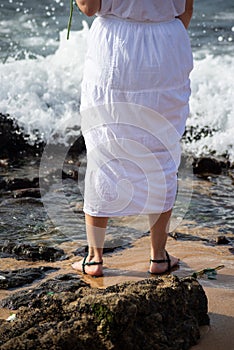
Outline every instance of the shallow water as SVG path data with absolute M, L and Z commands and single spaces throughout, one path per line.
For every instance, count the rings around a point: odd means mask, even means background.
M 85 156 L 82 157 L 78 168 L 73 162 L 69 162 L 63 167 L 66 172 L 75 168 L 79 170 L 79 176 L 77 181 L 70 179 L 62 180 L 51 168 L 48 174 L 44 176 L 42 184 L 48 183 L 44 188 L 45 194 L 42 199 L 32 198 L 13 198 L 12 194 L 6 193 L 0 197 L 0 242 L 9 239 L 24 242 L 51 244 L 56 245 L 68 241 L 75 241 L 81 245 L 86 244 L 85 232 L 84 215 L 82 210 L 84 181 L 86 162 Z M 233 241 L 234 225 L 234 210 L 233 206 L 234 200 L 232 178 L 222 175 L 204 180 L 193 176 L 190 169 L 183 166 L 179 172 L 179 187 L 170 230 L 186 233 L 189 240 L 189 235 L 196 236 L 199 229 L 199 236 L 214 241 L 218 235 L 225 235 Z M 107 235 L 107 246 L 121 246 L 131 243 L 148 231 L 147 217 L 127 217 L 123 218 L 110 220 Z M 31 163 L 19 168 L 0 172 L 0 176 L 21 178 L 26 177 L 31 179 L 38 176 L 38 163 L 32 160 Z M 49 176 L 51 172 L 56 175 Z
M 211 178 L 208 180 L 194 179 L 194 183 L 192 199 L 190 204 L 188 213 L 185 215 L 185 219 L 195 221 L 196 226 L 213 228 L 211 227 L 220 227 L 219 232 L 224 234 L 228 232 L 234 233 L 234 205 L 233 207 L 234 200 L 233 187 L 231 179 L 227 176 L 220 175 L 220 176 Z

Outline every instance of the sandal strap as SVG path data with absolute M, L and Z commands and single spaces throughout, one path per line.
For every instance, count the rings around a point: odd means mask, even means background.
M 86 260 L 88 256 L 88 253 L 84 258 L 82 265 L 82 270 L 83 274 L 86 274 L 85 270 Z
M 85 271 L 85 266 L 99 265 L 103 264 L 103 261 L 98 262 L 94 261 L 86 262 L 86 260 L 88 256 L 88 253 L 84 258 L 82 265 L 82 270 L 83 274 L 87 274 Z
M 103 264 L 103 261 L 98 262 L 94 261 L 90 261 L 90 262 L 85 263 L 85 266 L 95 265 L 99 265 Z
M 167 263 L 168 265 L 168 272 L 171 268 L 171 260 L 167 251 L 165 251 L 166 255 L 166 259 L 162 259 L 156 260 L 158 259 L 154 260 L 156 259 L 150 259 L 150 262 L 161 264 L 159 263 Z

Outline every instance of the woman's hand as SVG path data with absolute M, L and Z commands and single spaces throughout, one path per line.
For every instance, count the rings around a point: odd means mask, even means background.
M 185 11 L 184 13 L 177 17 L 178 18 L 181 20 L 185 27 L 187 29 L 189 25 L 190 21 L 192 17 L 193 11 L 193 6 L 194 0 L 186 0 Z
M 92 16 L 97 12 L 100 10 L 101 4 L 101 0 L 76 0 L 76 2 L 79 8 L 84 14 L 88 16 Z

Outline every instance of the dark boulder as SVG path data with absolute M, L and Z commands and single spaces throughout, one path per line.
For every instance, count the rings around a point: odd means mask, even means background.
M 39 178 L 37 177 L 31 180 L 27 178 L 11 178 L 1 179 L 0 184 L 0 189 L 7 190 L 5 191 L 10 191 L 22 189 L 33 188 L 38 188 L 39 186 Z
M 194 160 L 193 165 L 193 170 L 194 174 L 198 175 L 198 176 L 206 178 L 207 177 L 214 175 L 220 175 L 222 172 L 222 168 L 221 163 L 217 160 L 213 158 L 201 157 L 203 158 L 196 159 Z
M 13 191 L 13 197 L 16 198 L 22 198 L 26 197 L 39 198 L 41 197 L 41 192 L 39 188 L 28 188 L 26 189 L 21 189 Z M 44 192 L 43 190 L 42 192 Z
M 26 260 L 33 261 L 44 260 L 50 262 L 66 259 L 65 252 L 61 249 L 52 247 L 48 247 L 43 245 L 37 245 L 21 243 L 9 241 L 6 241 L 2 244 L 0 244 L 0 258 L 4 258 L 8 257 L 17 259 L 18 260 Z
M 0 306 L 5 308 L 14 309 L 12 310 L 18 309 L 23 306 L 32 307 L 39 307 L 43 308 L 43 296 L 50 296 L 56 293 L 69 292 L 73 292 L 77 291 L 80 287 L 88 287 L 88 285 L 80 279 L 79 275 L 75 274 L 66 274 L 64 275 L 59 275 L 55 277 L 44 282 L 40 283 L 40 285 L 30 289 L 31 290 L 25 290 L 13 293 L 9 296 L 1 301 Z
M 1 350 L 19 350 L 23 349 L 34 350 L 58 350 L 62 349 L 85 350 L 103 350 L 107 349 L 124 350 L 186 350 L 197 343 L 200 336 L 199 326 L 209 324 L 209 319 L 207 313 L 207 298 L 201 286 L 197 280 L 191 278 L 179 279 L 173 276 L 159 278 L 153 278 L 136 282 L 131 282 L 117 285 L 103 289 L 91 289 L 87 287 L 81 287 L 73 293 L 69 292 L 54 293 L 41 296 L 41 300 L 27 308 L 20 308 L 14 321 L 2 321 L 0 329 L 0 342 Z
M 69 149 L 68 154 L 76 159 L 78 155 L 86 151 L 86 147 L 83 135 L 81 133 L 76 139 L 73 143 L 72 141 L 71 147 Z
M 57 270 L 56 268 L 50 267 L 40 267 L 38 268 L 26 268 L 15 270 L 7 270 L 1 271 L 0 269 L 0 289 L 8 289 L 13 288 L 20 287 L 27 284 L 30 284 L 36 280 L 44 278 L 46 273 L 51 272 Z
M 232 182 L 232 185 L 234 185 L 234 171 L 233 170 L 229 170 L 228 172 L 228 176 L 229 176 Z
M 31 143 L 29 139 L 29 135 L 27 135 L 23 127 L 20 127 L 15 119 L 8 115 L 4 115 L 0 112 L 0 159 L 4 163 L 5 158 L 17 163 L 22 160 L 31 156 L 37 157 L 41 156 L 45 148 L 46 143 L 43 141 L 39 130 L 36 129 L 33 131 L 34 135 L 34 144 Z M 79 126 L 77 132 L 77 137 L 73 139 L 68 141 L 70 145 L 68 152 L 69 155 L 75 158 L 80 154 L 86 150 L 85 143 L 84 139 L 80 132 Z M 58 149 L 59 145 L 56 145 L 56 149 Z M 60 147 L 64 147 L 64 145 L 60 145 Z
M 44 148 L 45 144 L 40 138 L 39 134 L 37 130 L 35 130 L 35 136 L 36 140 L 33 146 L 28 142 L 30 138 L 26 134 L 23 128 L 20 128 L 17 123 L 16 120 L 12 119 L 9 115 L 4 115 L 0 113 L 0 159 L 7 158 L 17 161 L 21 158 L 21 159 L 27 156 L 39 156 L 42 152 Z
M 227 237 L 223 236 L 218 236 L 216 240 L 216 243 L 219 245 L 226 245 L 230 243 L 230 241 Z

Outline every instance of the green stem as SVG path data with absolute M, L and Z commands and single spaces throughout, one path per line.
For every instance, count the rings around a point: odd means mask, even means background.
M 215 272 L 225 267 L 223 266 L 225 265 L 219 265 L 219 266 L 212 268 L 208 268 L 198 271 L 194 272 L 192 275 L 192 277 L 196 278 L 200 278 L 201 277 L 205 274 Z
M 70 11 L 68 24 L 67 31 L 67 39 L 68 41 L 69 37 L 71 27 L 73 12 L 73 0 L 70 0 Z

